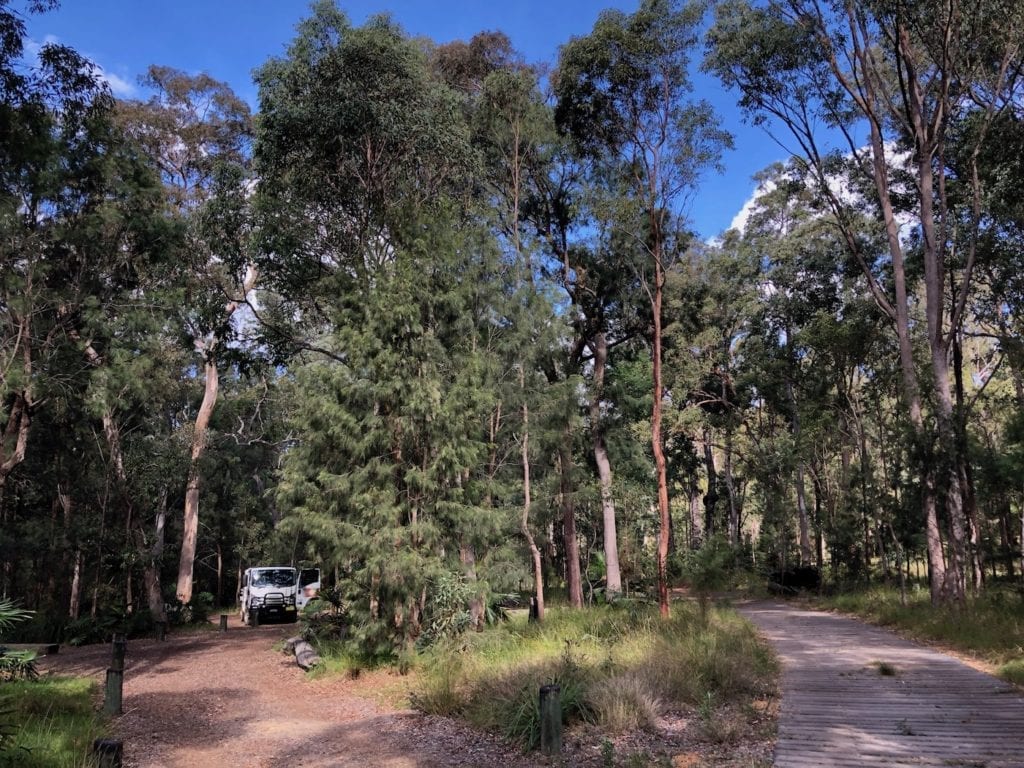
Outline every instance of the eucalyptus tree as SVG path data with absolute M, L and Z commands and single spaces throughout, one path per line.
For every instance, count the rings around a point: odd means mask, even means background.
M 966 523 L 963 504 L 964 460 L 956 439 L 949 352 L 971 294 L 983 219 L 983 190 L 977 162 L 981 151 L 994 137 L 990 127 L 1019 96 L 1021 46 L 1024 12 L 1019 3 L 920 2 L 818 2 L 791 0 L 751 3 L 744 0 L 720 5 L 709 39 L 708 67 L 742 93 L 741 103 L 761 122 L 773 121 L 792 136 L 829 206 L 848 253 L 860 267 L 875 300 L 896 329 L 904 400 L 918 443 L 920 484 L 927 535 L 932 601 L 963 599 L 965 583 Z M 823 149 L 817 128 L 823 124 L 837 130 L 854 165 L 861 172 L 884 237 L 884 252 L 869 250 L 859 237 L 850 199 L 829 182 L 839 156 Z M 968 232 L 962 260 L 951 251 L 954 202 L 950 196 L 951 126 L 969 110 L 977 126 L 965 144 Z M 901 232 L 900 210 L 906 202 L 919 238 L 929 374 L 927 387 L 922 388 L 914 357 L 913 300 L 906 242 Z M 950 306 L 946 290 L 951 270 L 959 275 L 956 294 Z M 948 548 L 944 551 L 940 523 L 940 506 L 948 518 Z M 934 416 L 926 415 L 924 389 L 934 392 Z M 891 270 L 891 280 L 879 274 L 883 259 Z M 905 168 L 909 173 L 909 186 L 897 180 Z M 866 148 L 857 135 L 862 129 L 869 134 Z
M 22 61 L 26 38 L 24 17 L 6 0 L 0 4 L 0 111 L 4 127 L 0 140 L 0 225 L 4 234 L 0 278 L 0 406 L 4 421 L 0 442 L 0 506 L 9 474 L 26 458 L 33 411 L 45 401 L 39 392 L 46 365 L 66 338 L 62 331 L 78 287 L 72 282 L 65 286 L 51 275 L 51 262 L 59 269 L 60 240 L 64 230 L 81 221 L 80 213 L 88 213 L 84 201 L 72 193 L 73 187 L 96 171 L 104 113 L 108 112 L 112 97 L 95 75 L 92 65 L 69 47 L 47 44 L 40 49 L 37 62 L 27 67 Z M 46 2 L 28 2 L 29 11 L 42 11 L 54 5 Z
M 0 474 L 0 495 L 10 473 L 27 455 L 31 423 L 43 407 L 90 415 L 102 411 L 104 433 L 116 439 L 110 399 L 117 397 L 95 378 L 96 363 L 119 347 L 136 321 L 137 296 L 167 258 L 175 241 L 174 228 L 164 218 L 158 185 L 145 160 L 114 124 L 112 98 L 93 65 L 66 47 L 49 45 L 40 50 L 38 68 L 15 63 L 23 48 L 24 24 L 3 4 L 0 8 L 0 24 L 4 29 L 2 72 L 4 131 L 0 153 L 3 157 L 2 226 L 4 231 L 3 306 L 4 340 L 1 378 L 5 416 Z M 68 477 L 59 475 L 53 493 L 69 520 L 74 493 Z M 128 531 L 137 531 L 137 522 L 126 508 L 123 523 Z M 83 399 L 108 404 L 84 411 Z M 111 450 L 109 459 L 115 463 L 121 452 Z
M 519 447 L 522 499 L 519 527 L 528 549 L 533 572 L 535 616 L 543 621 L 545 609 L 544 575 L 541 549 L 530 518 L 534 500 L 531 406 L 544 389 L 544 378 L 539 375 L 540 359 L 558 343 L 554 336 L 560 326 L 555 320 L 551 303 L 538 281 L 539 266 L 536 252 L 541 244 L 527 230 L 527 208 L 539 174 L 547 173 L 551 146 L 555 138 L 549 108 L 543 102 L 536 70 L 512 61 L 507 39 L 478 34 L 469 44 L 469 52 L 476 52 L 477 66 L 459 69 L 480 72 L 479 92 L 471 122 L 474 139 L 481 150 L 483 168 L 499 238 L 509 252 L 513 284 L 507 313 L 510 323 L 508 356 L 517 391 L 508 395 L 513 403 L 519 402 L 519 427 L 516 431 Z
M 154 94 L 146 101 L 125 101 L 118 104 L 119 118 L 125 129 L 144 150 L 164 181 L 169 209 L 184 220 L 188 239 L 188 266 L 180 272 L 187 285 L 176 300 L 181 301 L 183 331 L 197 358 L 196 372 L 203 376 L 203 395 L 193 422 L 183 515 L 183 531 L 176 590 L 180 602 L 191 601 L 202 481 L 201 462 L 209 442 L 208 427 L 220 393 L 219 375 L 238 329 L 231 321 L 256 285 L 258 273 L 245 251 L 246 221 L 238 202 L 243 197 L 251 124 L 249 108 L 227 85 L 205 74 L 190 75 L 169 67 L 153 65 L 143 82 Z
M 666 270 L 683 249 L 685 236 L 681 228 L 681 209 L 685 196 L 693 191 L 702 170 L 715 163 L 729 136 L 718 129 L 713 111 L 706 102 L 689 100 L 692 86 L 687 72 L 703 13 L 699 5 L 681 6 L 670 0 L 646 0 L 633 15 L 608 10 L 602 13 L 589 36 L 573 39 L 562 48 L 555 80 L 556 119 L 561 130 L 571 137 L 581 153 L 606 164 L 620 178 L 617 223 L 648 256 L 634 267 L 649 297 L 652 319 L 653 404 L 651 418 L 651 443 L 656 465 L 660 527 L 658 548 L 659 598 L 662 615 L 668 615 L 667 560 L 670 530 L 668 487 L 661 427 L 663 403 L 661 344 L 663 294 Z

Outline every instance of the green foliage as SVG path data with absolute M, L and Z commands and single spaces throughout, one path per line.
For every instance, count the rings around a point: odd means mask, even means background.
M 340 589 L 336 587 L 322 587 L 319 591 L 317 597 L 309 601 L 304 607 L 299 617 L 302 626 L 301 633 L 304 638 L 321 644 L 341 641 L 345 639 L 349 624 L 345 603 Z
M 123 608 L 109 608 L 93 616 L 83 616 L 78 619 L 69 621 L 63 628 L 62 641 L 74 646 L 110 642 L 114 634 L 124 634 L 128 637 L 137 637 L 151 635 L 154 626 L 152 617 L 145 608 L 128 614 Z
M 17 602 L 9 598 L 0 598 L 0 633 L 6 633 L 17 625 L 31 618 L 35 612 L 24 609 L 19 606 Z
M 5 683 L 0 687 L 0 708 L 17 731 L 0 739 L 0 766 L 14 768 L 78 768 L 83 765 L 95 739 L 106 735 L 106 726 L 96 715 L 93 704 L 97 686 L 93 680 L 74 678 L 48 678 L 42 680 Z
M 1017 659 L 1001 665 L 998 669 L 997 674 L 1003 679 L 1022 687 L 1024 687 L 1024 659 Z
M 194 595 L 191 601 L 184 603 L 175 600 L 167 610 L 167 620 L 170 625 L 202 625 L 207 623 L 214 604 L 214 596 L 207 592 L 201 592 Z
M 428 609 L 425 614 L 424 629 L 417 642 L 422 647 L 439 641 L 453 639 L 470 627 L 471 617 L 468 607 L 479 588 L 469 583 L 461 574 L 447 572 L 435 578 L 430 586 Z
M 530 748 L 539 739 L 539 686 L 552 682 L 560 684 L 564 722 L 596 722 L 615 730 L 650 726 L 665 709 L 698 706 L 710 692 L 717 704 L 741 701 L 773 691 L 777 666 L 773 656 L 749 625 L 732 612 L 713 608 L 706 622 L 698 621 L 694 608 L 675 604 L 671 621 L 660 621 L 655 608 L 622 602 L 614 605 L 578 611 L 552 609 L 542 624 L 525 624 L 515 621 L 462 637 L 458 643 L 433 645 L 426 653 L 420 686 L 412 698 L 415 706 L 425 712 L 461 716 L 481 727 L 496 730 Z
M 12 651 L 0 647 L 0 681 L 9 682 L 15 680 L 35 680 L 38 676 L 36 665 L 36 653 L 32 651 Z

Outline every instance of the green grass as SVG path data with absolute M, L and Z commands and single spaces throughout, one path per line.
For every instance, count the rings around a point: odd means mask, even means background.
M 653 726 L 656 717 L 668 709 L 693 709 L 708 701 L 723 707 L 751 701 L 774 692 L 777 664 L 770 650 L 758 639 L 752 627 L 731 610 L 712 608 L 704 622 L 696 605 L 681 603 L 674 605 L 672 619 L 661 621 L 655 608 L 635 605 L 599 607 L 581 611 L 551 610 L 541 625 L 515 620 L 480 633 L 465 634 L 448 646 L 431 648 L 420 661 L 419 684 L 411 699 L 421 711 L 458 717 L 531 747 L 539 737 L 538 689 L 545 683 L 559 683 L 564 723 L 597 723 L 609 734 Z
M 920 589 L 907 594 L 907 605 L 901 605 L 896 588 L 877 587 L 869 590 L 821 599 L 820 605 L 857 615 L 877 624 L 891 627 L 920 640 L 934 642 L 976 657 L 999 668 L 1001 676 L 1019 684 L 1024 681 L 1024 596 L 1009 590 L 991 586 L 981 597 L 970 599 L 963 607 L 932 607 L 927 590 Z
M 1019 686 L 1024 686 L 1024 658 L 1019 658 L 1000 665 L 997 674 L 1004 679 Z
M 4 743 L 6 748 L 0 752 L 0 766 L 24 768 L 85 768 L 92 765 L 89 757 L 93 740 L 105 735 L 105 726 L 95 710 L 94 702 L 97 686 L 92 680 L 77 678 L 46 678 L 36 681 L 20 681 L 0 684 L 0 720 L 12 734 Z

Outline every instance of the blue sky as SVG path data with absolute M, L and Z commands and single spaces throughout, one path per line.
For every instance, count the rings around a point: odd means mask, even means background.
M 205 72 L 230 84 L 237 93 L 255 106 L 256 92 L 250 73 L 270 56 L 282 54 L 294 34 L 295 25 L 309 10 L 305 0 L 67 0 L 59 10 L 29 19 L 29 34 L 38 44 L 52 38 L 72 46 L 101 66 L 119 96 L 145 97 L 136 82 L 150 64 L 168 65 L 192 73 Z M 588 33 L 601 10 L 613 6 L 632 12 L 636 0 L 508 0 L 504 2 L 440 0 L 339 0 L 339 5 L 357 25 L 374 13 L 389 11 L 410 35 L 424 35 L 438 42 L 465 39 L 482 30 L 503 30 L 529 62 L 555 62 L 559 45 L 576 36 Z M 709 172 L 689 207 L 689 216 L 702 237 L 709 238 L 726 229 L 754 190 L 752 174 L 786 154 L 763 130 L 744 124 L 735 105 L 736 95 L 725 91 L 716 81 L 695 72 L 694 78 L 698 95 L 711 101 L 720 115 L 724 126 L 736 136 L 735 148 L 724 157 L 725 174 Z

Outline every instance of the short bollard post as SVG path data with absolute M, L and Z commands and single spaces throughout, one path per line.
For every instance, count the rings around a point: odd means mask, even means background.
M 124 674 L 123 670 L 113 669 L 108 669 L 106 677 L 105 696 L 103 710 L 105 714 L 112 715 L 122 715 L 122 709 L 123 680 Z
M 157 641 L 162 642 L 165 640 L 166 632 L 166 621 L 157 621 L 155 624 L 155 635 Z
M 123 744 L 121 740 L 101 738 L 94 740 L 92 750 L 95 757 L 98 768 L 121 768 L 123 757 Z
M 220 633 L 227 633 L 228 615 L 226 614 L 220 614 Z
M 112 647 L 112 652 L 111 669 L 123 671 L 125 666 L 125 658 L 127 643 L 125 635 L 121 634 L 115 634 L 113 638 Z
M 560 685 L 550 684 L 540 687 L 540 746 L 542 754 L 550 756 L 560 754 L 562 746 L 562 718 L 560 698 Z

